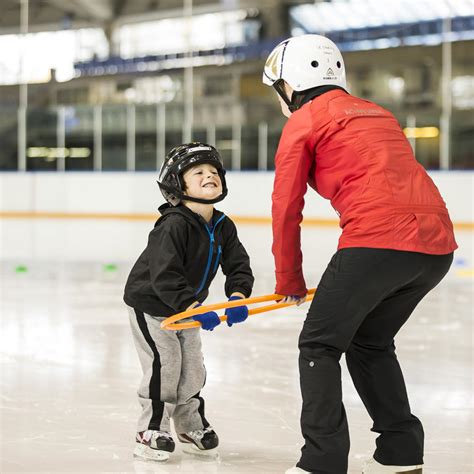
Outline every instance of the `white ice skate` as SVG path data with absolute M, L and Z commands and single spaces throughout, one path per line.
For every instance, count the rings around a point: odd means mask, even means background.
M 285 471 L 285 474 L 311 474 L 310 471 L 307 471 L 300 468 L 296 466 L 293 467 Z
M 148 430 L 146 431 L 137 433 L 136 438 L 136 443 L 134 451 L 134 456 L 146 459 L 158 461 L 168 461 L 170 454 L 175 448 L 175 444 L 169 432 L 153 430 Z
M 185 433 L 178 434 L 178 440 L 184 443 L 183 452 L 190 454 L 195 454 L 209 456 L 217 456 L 218 452 L 217 447 L 219 443 L 219 438 L 211 426 L 201 430 L 190 431 Z
M 378 462 L 372 458 L 365 463 L 362 473 L 365 474 L 397 474 L 401 473 L 414 474 L 422 474 L 423 465 L 400 466 L 392 465 L 383 465 Z

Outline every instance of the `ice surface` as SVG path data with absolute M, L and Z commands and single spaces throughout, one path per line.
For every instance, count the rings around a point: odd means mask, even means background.
M 69 472 L 218 473 L 282 473 L 298 460 L 301 443 L 299 428 L 300 400 L 297 367 L 297 340 L 307 306 L 254 316 L 245 323 L 228 328 L 224 324 L 211 333 L 202 333 L 208 377 L 204 393 L 208 418 L 220 436 L 220 460 L 207 461 L 184 454 L 179 446 L 167 464 L 137 461 L 132 458 L 135 423 L 140 409 L 135 394 L 141 373 L 129 329 L 126 309 L 122 301 L 123 285 L 131 265 L 144 246 L 152 223 L 75 220 L 2 220 L 1 225 L 1 393 L 1 472 Z M 472 232 L 457 232 L 460 245 L 455 264 L 445 280 L 420 304 L 397 338 L 398 353 L 406 378 L 413 412 L 423 420 L 426 434 L 426 471 L 430 473 L 473 473 L 472 391 L 473 281 Z M 363 462 L 373 452 L 375 435 L 369 431 L 371 424 L 342 362 L 344 394 L 351 432 L 350 473 L 359 473 Z M 250 254 L 257 279 L 254 295 L 273 293 L 273 262 L 270 249 L 271 229 L 267 226 L 239 226 L 239 233 Z M 338 229 L 307 227 L 303 229 L 304 265 L 308 286 L 315 286 L 337 244 Z M 223 301 L 223 277 L 216 278 L 208 302 Z

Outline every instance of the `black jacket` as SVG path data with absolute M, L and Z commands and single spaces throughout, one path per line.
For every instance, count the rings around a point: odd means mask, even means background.
M 208 295 L 208 289 L 220 265 L 226 277 L 225 292 L 228 298 L 233 292 L 241 292 L 247 297 L 251 295 L 254 279 L 250 266 L 248 255 L 238 238 L 235 223 L 221 212 L 215 209 L 210 227 L 201 216 L 184 206 L 172 207 L 166 204 L 158 208 L 162 215 L 155 224 L 154 229 L 150 232 L 147 246 L 133 267 L 126 283 L 124 297 L 125 303 L 147 314 L 166 317 L 183 311 L 195 301 L 203 302 Z

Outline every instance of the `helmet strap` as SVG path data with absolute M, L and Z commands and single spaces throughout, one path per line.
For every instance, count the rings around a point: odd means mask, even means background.
M 284 88 L 285 81 L 282 79 L 278 79 L 280 80 L 275 81 L 273 85 L 274 88 L 278 94 L 282 99 L 288 107 L 289 110 L 292 114 L 297 108 L 293 102 L 293 100 L 290 100 L 287 95 Z M 292 94 L 292 99 L 294 98 L 293 97 L 295 93 Z
M 160 188 L 168 192 L 182 201 L 189 201 L 204 204 L 214 204 L 223 200 L 227 195 L 228 192 L 226 188 L 218 197 L 212 199 L 204 199 L 188 196 L 182 192 L 177 190 L 177 189 L 162 183 L 158 183 Z
M 306 96 L 307 91 L 299 91 L 301 92 L 294 91 L 292 94 L 291 101 L 291 105 L 292 103 L 293 110 L 290 110 L 293 112 L 297 110 L 302 106 L 304 102 L 303 102 Z

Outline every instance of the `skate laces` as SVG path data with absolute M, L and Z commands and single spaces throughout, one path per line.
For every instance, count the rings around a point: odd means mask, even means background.
M 165 431 L 154 431 L 153 434 L 153 439 L 162 438 L 172 439 L 172 437 L 170 433 Z
M 201 430 L 197 430 L 191 431 L 187 433 L 190 437 L 200 440 L 205 436 L 205 434 L 209 433 L 213 431 L 213 429 L 212 427 L 208 427 Z
M 142 435 L 142 439 L 147 442 L 150 442 L 151 440 L 155 440 L 159 438 L 165 438 L 172 439 L 171 434 L 167 432 L 163 431 L 153 430 L 146 430 Z

